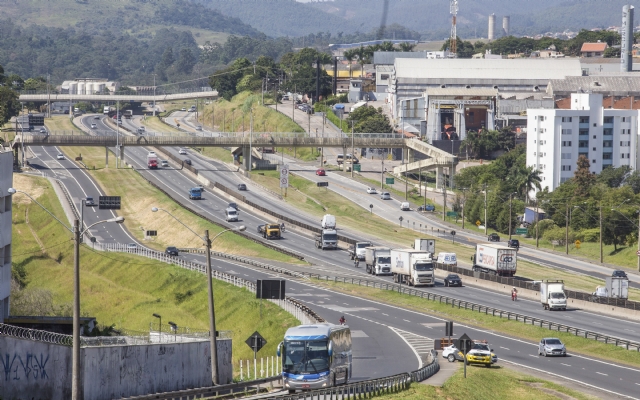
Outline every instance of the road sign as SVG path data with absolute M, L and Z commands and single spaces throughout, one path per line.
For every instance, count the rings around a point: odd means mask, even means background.
M 523 235 L 528 233 L 528 229 L 526 228 L 516 228 L 515 234 L 516 233 L 518 235 Z
M 477 220 L 475 224 L 477 225 L 475 226 L 480 226 L 481 225 L 481 221 L 479 220 Z
M 267 344 L 267 342 L 256 330 L 245 342 L 254 352 L 254 353 L 258 351 Z
M 147 230 L 146 232 L 146 236 L 150 237 L 155 236 L 157 236 L 157 230 Z
M 329 183 L 327 182 L 317 182 L 317 187 L 328 187 L 329 185 Z
M 289 167 L 288 164 L 285 164 L 280 167 L 280 187 L 283 188 L 288 188 L 289 185 L 288 182 Z
M 256 286 L 256 299 L 276 299 L 285 300 L 285 280 L 262 280 L 258 279 Z
M 120 210 L 121 206 L 121 200 L 120 196 L 99 196 L 98 201 L 99 199 L 99 209 L 105 209 Z
M 457 214 L 459 213 L 452 211 L 448 211 L 447 213 L 446 211 L 446 216 L 451 217 L 457 217 Z
M 400 223 L 401 222 L 402 222 L 404 218 L 401 216 L 399 218 Z
M 353 171 L 355 171 L 360 172 L 361 170 L 361 165 L 359 164 L 354 164 L 353 167 Z
M 456 231 L 454 230 L 453 230 L 449 233 L 453 236 L 457 235 L 456 234 Z
M 386 183 L 387 184 L 394 184 L 394 178 L 390 178 L 388 177 L 385 179 Z
M 460 338 L 456 340 L 456 348 L 457 348 L 465 354 L 471 349 L 473 343 L 469 336 L 465 333 Z

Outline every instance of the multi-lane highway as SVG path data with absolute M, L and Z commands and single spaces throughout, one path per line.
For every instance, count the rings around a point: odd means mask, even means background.
M 355 333 L 354 345 L 356 360 L 354 376 L 360 377 L 388 375 L 392 373 L 414 369 L 418 366 L 418 357 L 414 354 L 410 343 L 420 343 L 443 336 L 442 322 L 431 317 L 327 291 L 305 283 L 291 282 L 288 286 L 289 294 L 310 305 L 329 321 L 336 321 L 344 312 Z M 576 356 L 554 360 L 539 359 L 535 354 L 534 344 L 502 337 L 468 328 L 466 332 L 475 337 L 489 340 L 502 360 L 513 362 L 624 394 L 634 394 L 634 381 L 627 377 L 639 371 Z M 522 301 L 512 304 L 501 295 L 468 287 L 459 289 L 437 287 L 429 291 L 439 291 L 460 298 L 536 316 L 561 320 L 566 324 L 569 315 L 571 325 L 581 326 L 637 341 L 640 325 L 579 311 L 563 313 L 543 313 L 538 303 Z M 213 219 L 222 221 L 228 199 L 206 192 L 204 200 L 190 201 L 185 191 L 197 183 L 174 167 L 150 171 L 145 166 L 146 149 L 128 148 L 125 157 L 146 177 L 154 180 L 181 202 L 196 208 Z M 362 271 L 354 269 L 344 252 L 321 251 L 314 248 L 309 237 L 288 231 L 278 244 L 302 254 L 314 264 L 311 268 L 314 272 L 323 271 L 329 275 L 365 275 Z M 239 174 L 229 170 L 225 164 L 205 159 L 191 152 L 188 156 L 205 177 L 231 187 L 241 182 L 248 184 L 247 197 L 278 210 L 284 211 L 310 224 L 315 224 L 314 218 L 287 208 L 276 198 L 262 192 Z M 35 152 L 42 164 L 41 168 L 48 168 L 50 173 L 68 177 L 62 178 L 76 202 L 88 195 L 97 196 L 97 187 L 82 170 L 69 160 L 55 160 L 56 151 L 34 148 Z M 97 230 L 94 234 L 101 241 L 111 240 L 126 243 L 132 240 L 123 228 L 106 224 L 103 231 Z M 256 279 L 265 274 L 242 265 L 220 261 L 215 264 L 224 270 Z M 248 225 L 248 233 L 257 235 L 255 228 L 264 219 L 245 211 L 241 208 L 241 224 Z M 99 215 L 103 211 L 85 212 L 85 219 L 92 222 L 112 217 Z M 92 117 L 84 117 L 81 123 L 90 126 Z M 109 131 L 109 126 L 102 125 L 97 131 Z M 618 384 L 621 377 L 626 383 Z

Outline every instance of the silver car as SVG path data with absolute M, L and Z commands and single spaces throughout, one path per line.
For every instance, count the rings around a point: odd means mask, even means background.
M 542 338 L 539 344 L 538 354 L 545 356 L 566 356 L 566 348 L 564 344 L 557 338 Z
M 391 198 L 390 193 L 388 192 L 381 192 L 380 194 L 380 198 L 383 200 L 390 200 Z

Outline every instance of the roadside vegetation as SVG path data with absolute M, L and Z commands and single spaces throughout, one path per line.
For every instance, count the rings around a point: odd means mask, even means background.
M 101 329 L 112 327 L 136 331 L 148 331 L 152 323 L 157 327 L 158 320 L 151 315 L 157 313 L 183 327 L 208 330 L 207 284 L 204 275 L 135 255 L 94 251 L 89 245 L 82 245 L 80 252 L 81 280 L 81 315 L 96 317 Z M 71 234 L 39 207 L 18 192 L 13 199 L 13 242 L 11 315 L 54 315 L 71 316 L 73 292 L 73 243 Z M 232 331 L 234 368 L 236 372 L 239 360 L 253 358 L 253 352 L 243 341 L 257 329 L 268 343 L 260 354 L 273 355 L 287 328 L 299 324 L 292 316 L 270 302 L 260 303 L 250 291 L 214 280 L 217 328 L 222 331 Z M 49 180 L 14 174 L 14 187 L 26 191 L 63 221 L 67 220 Z

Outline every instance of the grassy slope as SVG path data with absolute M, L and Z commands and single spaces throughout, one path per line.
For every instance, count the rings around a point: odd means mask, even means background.
M 129 329 L 143 331 L 149 329 L 149 324 L 158 321 L 151 314 L 157 313 L 181 326 L 208 330 L 208 316 L 206 280 L 203 275 L 137 256 L 93 251 L 88 246 L 83 246 L 80 253 L 81 261 L 81 306 L 82 314 L 96 317 L 99 323 L 107 326 L 112 324 Z M 25 196 L 18 194 L 14 196 L 13 223 L 13 263 L 24 265 L 28 273 L 29 287 L 51 289 L 56 303 L 70 303 L 72 299 L 72 274 L 73 258 L 71 236 L 62 226 L 53 220 L 38 206 L 27 201 Z M 272 355 L 287 328 L 297 324 L 291 316 L 269 302 L 263 302 L 263 318 L 260 320 L 259 305 L 254 294 L 242 289 L 214 280 L 217 329 L 233 331 L 233 350 L 234 362 L 251 357 L 252 353 L 244 343 L 245 338 L 257 329 L 269 342 L 259 355 Z M 67 221 L 49 181 L 16 174 L 14 182 L 15 187 L 36 196 L 38 201 L 60 218 Z M 47 250 L 46 254 L 42 254 L 39 246 L 25 223 L 25 209 L 27 209 L 30 224 Z
M 158 230 L 159 234 L 155 241 L 146 243 L 151 248 L 162 249 L 169 245 L 181 247 L 201 247 L 203 242 L 165 213 L 151 213 L 151 207 L 157 207 L 165 209 L 196 231 L 204 233 L 204 229 L 209 229 L 212 237 L 222 231 L 221 227 L 207 222 L 185 210 L 177 203 L 145 181 L 140 174 L 133 170 L 124 168 L 115 169 L 115 155 L 109 153 L 109 167 L 105 169 L 105 149 L 97 147 L 70 147 L 61 149 L 70 157 L 82 154 L 83 162 L 91 169 L 87 172 L 95 179 L 103 190 L 110 195 L 122 196 L 122 210 L 118 213 L 125 218 L 125 224 L 131 233 L 140 241 L 144 241 L 143 227 L 147 230 Z M 252 257 L 257 257 L 287 262 L 299 262 L 297 260 L 232 233 L 219 236 L 213 244 L 213 250 Z M 52 121 L 65 129 L 70 129 L 71 122 L 63 116 Z M 45 123 L 49 126 L 49 120 Z

